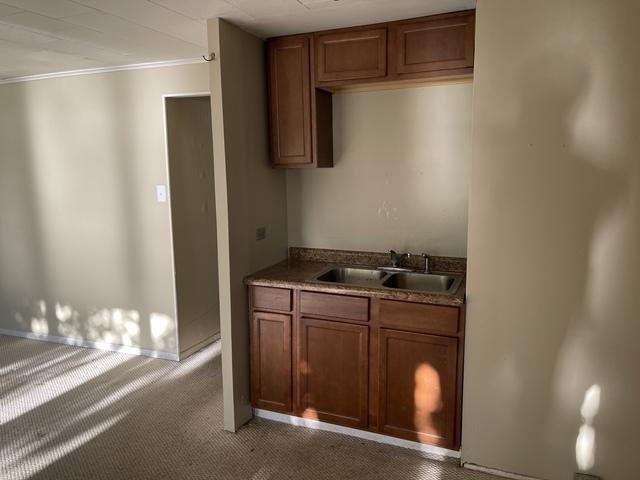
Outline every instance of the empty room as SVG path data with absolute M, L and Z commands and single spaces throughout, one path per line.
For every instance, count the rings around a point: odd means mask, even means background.
M 212 479 L 441 480 L 640 480 L 635 454 L 640 450 L 640 279 L 640 34 L 640 2 L 629 0 L 0 0 L 0 480 Z

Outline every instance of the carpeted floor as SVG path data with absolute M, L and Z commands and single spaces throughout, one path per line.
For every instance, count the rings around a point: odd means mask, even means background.
M 219 342 L 180 363 L 0 336 L 0 480 L 39 479 L 252 479 L 349 479 L 490 480 L 494 477 L 458 468 L 454 465 L 430 460 L 413 451 L 374 443 L 337 434 L 317 431 L 256 419 L 235 434 L 222 431 L 222 395 Z

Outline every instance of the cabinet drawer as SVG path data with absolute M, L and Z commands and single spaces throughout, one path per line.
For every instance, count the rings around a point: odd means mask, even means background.
M 358 321 L 368 321 L 369 317 L 369 299 L 367 298 L 338 295 L 310 292 L 301 292 L 300 299 L 300 309 L 301 313 L 306 314 L 316 315 L 340 318 Z
M 260 309 L 276 310 L 289 312 L 292 308 L 292 291 L 288 289 L 255 286 L 257 287 L 252 287 L 252 292 L 253 308 Z
M 325 82 L 386 77 L 387 41 L 387 31 L 385 27 L 375 29 L 367 29 L 353 30 L 315 34 L 317 70 L 317 82 Z
M 459 330 L 459 309 L 455 307 L 451 307 L 396 301 L 380 300 L 380 317 L 381 325 L 398 329 L 415 331 L 438 332 L 449 334 L 457 334 Z

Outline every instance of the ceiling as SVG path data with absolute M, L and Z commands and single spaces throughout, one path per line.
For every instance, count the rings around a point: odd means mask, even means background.
M 0 0 L 0 79 L 74 70 L 193 58 L 207 53 L 206 18 L 222 17 L 261 37 L 289 34 L 413 17 L 473 8 L 477 0 Z

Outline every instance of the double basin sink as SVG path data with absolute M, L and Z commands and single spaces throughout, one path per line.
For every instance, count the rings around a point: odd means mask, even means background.
M 438 274 L 411 272 L 404 272 L 396 273 L 389 271 L 385 271 L 383 267 L 379 268 L 353 267 L 331 267 L 315 277 L 315 280 L 328 283 L 363 286 L 408 291 L 413 291 L 453 295 L 456 292 L 462 281 L 462 276 L 454 274 Z

